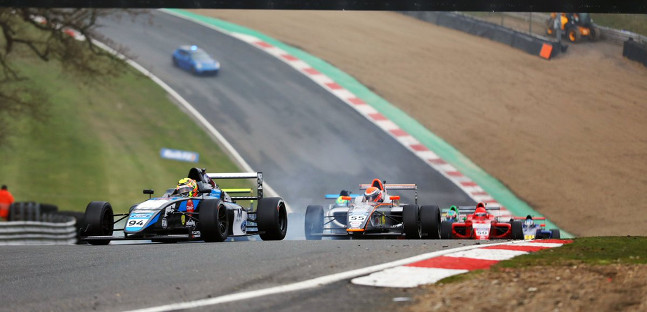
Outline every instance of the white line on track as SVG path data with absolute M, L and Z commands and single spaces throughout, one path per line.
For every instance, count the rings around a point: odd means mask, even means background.
M 161 312 L 191 309 L 220 304 L 248 299 L 275 294 L 304 290 L 364 275 L 394 267 L 400 266 L 434 257 L 441 256 L 450 253 L 460 251 L 465 251 L 477 248 L 483 247 L 483 245 L 474 245 L 427 253 L 395 261 L 363 268 L 319 277 L 299 282 L 268 288 L 226 295 L 213 298 L 192 301 L 158 306 L 127 311 L 125 312 Z M 488 245 L 495 245 L 508 244 L 511 242 L 502 242 Z
M 196 119 L 199 124 L 205 128 L 208 133 L 212 135 L 231 156 L 234 160 L 244 171 L 251 172 L 257 172 L 251 168 L 251 167 L 222 134 L 214 127 L 187 101 L 173 89 L 163 81 L 136 62 L 130 59 L 128 59 L 120 53 L 99 41 L 93 40 L 93 43 L 103 49 L 112 53 L 125 60 L 131 66 L 136 69 L 156 83 L 161 87 L 177 101 L 192 117 Z M 278 194 L 268 183 L 264 181 L 264 189 L 272 196 L 278 196 Z M 286 202 L 286 209 L 288 213 L 294 212 Z

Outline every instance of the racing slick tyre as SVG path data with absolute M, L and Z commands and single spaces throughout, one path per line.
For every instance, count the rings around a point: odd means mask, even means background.
M 442 221 L 441 224 L 441 234 L 440 238 L 443 239 L 449 239 L 451 238 L 452 230 L 452 222 L 448 221 Z
M 323 208 L 321 205 L 308 205 L 306 211 L 304 223 L 305 227 L 304 229 L 306 240 L 321 240 L 322 238 L 324 217 Z
M 511 223 L 511 231 L 512 239 L 524 239 L 523 226 L 523 225 L 522 221 L 517 220 L 513 220 Z
M 228 237 L 229 220 L 225 205 L 220 204 L 219 199 L 204 199 L 199 203 L 198 208 L 200 227 L 200 232 L 202 239 L 206 242 L 222 242 Z
M 402 213 L 403 223 L 403 229 L 407 239 L 420 239 L 422 230 L 419 215 L 419 207 L 416 205 L 404 205 Z
M 421 206 L 419 211 L 421 225 L 422 229 L 422 234 L 424 238 L 431 239 L 440 239 L 440 233 L 441 227 L 440 208 L 436 205 Z
M 93 201 L 87 205 L 84 217 L 86 227 L 84 232 L 84 236 L 112 236 L 114 227 L 114 214 L 111 206 L 108 202 L 100 201 Z M 88 240 L 88 243 L 95 245 L 106 245 L 110 243 L 110 239 L 102 239 L 100 240 Z
M 552 235 L 551 236 L 552 239 L 560 239 L 561 237 L 560 230 L 558 229 L 552 229 L 550 230 Z
M 257 221 L 259 233 L 262 240 L 281 240 L 285 237 L 287 230 L 287 225 L 288 221 L 285 203 L 281 197 L 269 197 L 267 198 L 262 198 L 259 200 L 257 212 Z

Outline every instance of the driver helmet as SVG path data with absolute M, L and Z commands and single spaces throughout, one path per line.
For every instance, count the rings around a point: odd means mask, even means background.
M 193 197 L 197 196 L 198 192 L 198 187 L 196 181 L 192 179 L 188 178 L 184 178 L 180 180 L 179 180 L 178 184 L 176 188 L 175 193 L 183 197 Z
M 477 217 L 483 217 L 487 216 L 487 212 L 485 208 L 483 207 L 477 207 L 474 214 Z
M 364 194 L 364 198 L 368 201 L 372 202 L 376 202 L 382 199 L 382 195 L 380 191 L 377 187 L 370 187 L 368 188 L 367 188 Z
M 342 197 L 347 196 L 349 196 L 349 192 L 345 190 L 342 190 L 339 195 L 340 196 L 336 199 L 336 203 L 334 203 L 338 206 L 348 206 L 349 201 L 342 198 Z
M 534 227 L 534 222 L 531 216 L 529 214 L 526 218 L 526 220 L 524 222 L 524 227 L 531 228 L 529 227 Z
M 457 207 L 452 205 L 447 212 L 446 217 L 447 220 L 457 220 L 458 218 L 458 209 Z

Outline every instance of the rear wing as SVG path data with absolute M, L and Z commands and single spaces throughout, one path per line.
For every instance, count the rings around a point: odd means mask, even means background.
M 525 217 L 514 216 L 513 219 L 518 220 L 524 220 L 527 218 Z M 546 218 L 544 217 L 532 217 L 533 220 L 546 220 Z
M 256 196 L 230 196 L 234 200 L 258 200 L 263 198 L 263 181 L 262 172 L 247 172 L 245 173 L 207 173 L 207 176 L 212 179 L 251 179 L 255 178 L 257 181 L 257 191 Z M 234 191 L 231 193 L 246 193 L 248 190 L 251 191 L 250 189 L 230 189 Z
M 326 194 L 325 197 L 327 199 L 336 199 L 341 195 L 335 194 Z M 348 196 L 352 198 L 360 197 L 362 195 L 358 194 L 349 194 Z
M 459 213 L 471 213 L 475 211 L 477 207 L 473 206 L 458 206 Z M 486 211 L 490 211 L 492 210 L 497 211 L 502 209 L 499 207 L 485 207 Z M 449 208 L 444 208 L 443 207 L 442 212 L 446 212 L 449 211 Z
M 546 220 L 546 217 L 533 217 L 531 216 L 533 221 L 538 220 Z M 526 220 L 527 217 L 523 217 L 515 216 L 511 219 L 518 220 Z M 539 223 L 537 224 L 543 228 L 547 227 L 546 226 L 546 223 L 545 222 L 543 223 Z
M 411 190 L 415 192 L 415 203 L 417 206 L 417 185 L 415 184 L 388 184 L 384 183 L 383 185 L 385 191 L 390 190 Z M 368 188 L 372 186 L 372 184 L 359 184 L 360 190 L 365 190 Z
M 387 190 L 417 190 L 417 185 L 415 184 L 384 184 L 384 189 Z M 371 184 L 360 184 L 359 186 L 361 190 L 364 190 L 372 186 Z
M 229 194 L 235 193 L 244 194 L 252 194 L 253 190 L 254 189 L 248 188 L 223 188 L 221 190 Z

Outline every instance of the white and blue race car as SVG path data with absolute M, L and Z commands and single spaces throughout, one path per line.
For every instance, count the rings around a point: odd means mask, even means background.
M 81 240 L 94 245 L 106 245 L 112 240 L 150 240 L 158 242 L 171 242 L 195 240 L 202 240 L 208 242 L 222 242 L 230 236 L 241 236 L 258 235 L 264 240 L 281 240 L 285 237 L 287 229 L 287 215 L 285 202 L 279 197 L 263 197 L 263 180 L 261 172 L 241 173 L 206 173 L 206 169 L 192 168 L 187 177 L 196 180 L 199 195 L 192 197 L 184 197 L 174 193 L 175 189 L 169 189 L 163 196 L 149 199 L 131 207 L 128 214 L 114 214 L 110 203 L 103 201 L 94 201 L 88 204 L 81 230 Z M 213 180 L 218 179 L 250 179 L 257 178 L 256 196 L 230 196 L 229 193 L 237 193 L 241 191 L 221 189 Z M 237 200 L 254 200 L 258 202 L 256 209 L 251 204 L 248 209 L 236 203 Z M 114 226 L 125 219 L 124 227 L 118 229 Z M 144 194 L 152 195 L 154 190 L 143 190 Z M 123 236 L 113 236 L 114 231 L 123 232 Z M 252 189 L 244 189 L 246 193 Z
M 321 205 L 307 205 L 304 221 L 304 231 L 307 240 L 319 240 L 325 237 L 348 238 L 352 239 L 378 237 L 387 237 L 413 239 L 425 238 L 430 239 L 440 239 L 440 208 L 436 205 L 429 205 L 417 206 L 417 184 L 388 184 L 378 179 L 374 179 L 371 184 L 360 184 L 360 189 L 365 190 L 369 188 L 376 189 L 380 195 L 379 200 L 375 201 L 369 201 L 363 196 L 356 196 L 340 193 L 338 199 L 346 202 L 343 206 L 337 203 L 329 205 L 327 210 Z M 390 190 L 398 191 L 415 191 L 415 199 L 414 204 L 400 204 L 400 196 L 389 195 Z M 330 199 L 337 198 L 336 195 L 328 194 L 325 198 Z

